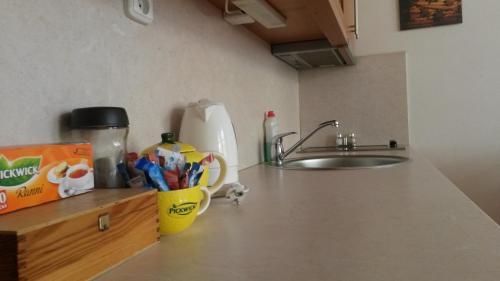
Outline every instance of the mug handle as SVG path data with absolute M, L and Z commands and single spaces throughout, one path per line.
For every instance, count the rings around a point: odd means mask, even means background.
M 221 154 L 215 152 L 211 152 L 214 156 L 214 157 L 219 163 L 220 167 L 220 171 L 218 179 L 215 182 L 212 187 L 207 187 L 211 194 L 212 194 L 216 193 L 224 184 L 226 178 L 227 170 L 227 166 L 226 162 L 224 158 Z
M 200 207 L 198 212 L 197 215 L 200 215 L 204 213 L 208 208 L 210 204 L 211 199 L 211 195 L 210 192 L 207 187 L 201 185 L 200 190 L 203 194 L 203 198 L 200 203 Z

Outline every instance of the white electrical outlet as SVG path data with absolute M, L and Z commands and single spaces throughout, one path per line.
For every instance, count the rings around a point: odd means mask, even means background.
M 125 10 L 127 16 L 131 19 L 135 21 L 145 25 L 150 24 L 153 20 L 153 0 L 124 0 Z

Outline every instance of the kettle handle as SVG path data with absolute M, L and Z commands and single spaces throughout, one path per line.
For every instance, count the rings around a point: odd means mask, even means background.
M 208 187 L 208 189 L 212 195 L 216 193 L 224 184 L 226 178 L 227 170 L 227 165 L 225 160 L 222 154 L 214 152 L 210 152 L 212 153 L 214 157 L 219 163 L 220 167 L 220 171 L 219 176 L 213 185 L 213 186 Z

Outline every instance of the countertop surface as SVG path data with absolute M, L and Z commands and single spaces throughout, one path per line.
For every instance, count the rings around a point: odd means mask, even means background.
M 209 210 L 198 218 L 192 227 L 180 234 L 162 237 L 161 242 L 99 277 L 97 280 L 264 280 L 341 280 L 366 281 L 411 280 L 419 281 L 446 280 L 500 281 L 500 227 L 424 158 L 410 151 L 411 161 L 389 168 L 329 171 L 307 171 L 285 170 L 259 165 L 240 172 L 240 181 L 252 189 L 239 207 L 221 200 L 213 200 Z M 410 152 L 392 152 L 400 155 Z

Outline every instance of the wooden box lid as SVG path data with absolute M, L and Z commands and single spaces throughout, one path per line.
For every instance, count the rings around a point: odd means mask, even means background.
M 104 209 L 120 203 L 126 201 L 142 196 L 146 193 L 156 193 L 156 190 L 141 188 L 118 188 L 114 189 L 95 189 L 94 191 L 76 196 L 67 198 L 63 200 L 55 201 L 33 207 L 19 210 L 11 213 L 0 215 L 0 232 L 15 232 L 19 235 L 55 224 L 60 222 L 65 221 L 84 214 L 93 212 L 97 209 Z

